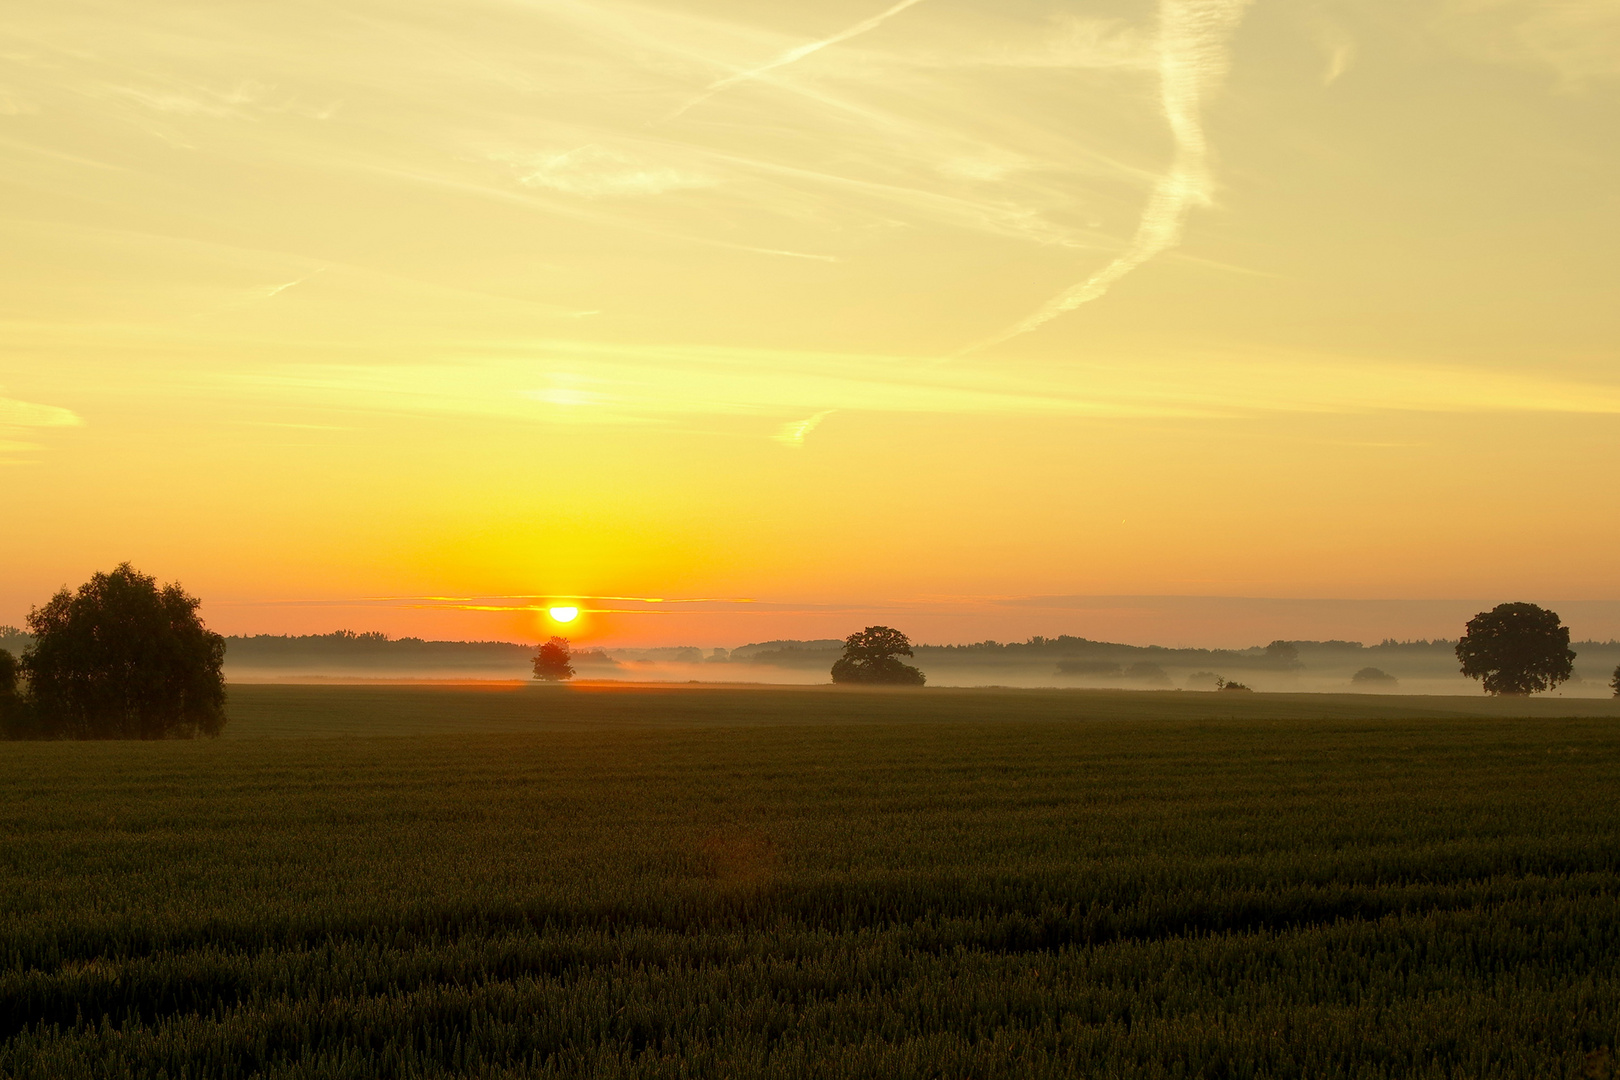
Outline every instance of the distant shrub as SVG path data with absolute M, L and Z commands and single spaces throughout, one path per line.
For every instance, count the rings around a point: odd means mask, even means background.
M 1352 675 L 1351 680 L 1353 685 L 1381 686 L 1390 687 L 1396 685 L 1399 680 L 1378 668 L 1369 666 L 1359 670 Z
M 1617 666 L 1609 685 L 1614 692 L 1615 697 L 1620 697 L 1620 666 Z
M 1252 692 L 1252 688 L 1243 683 L 1221 679 L 1219 682 L 1218 689 L 1224 692 Z

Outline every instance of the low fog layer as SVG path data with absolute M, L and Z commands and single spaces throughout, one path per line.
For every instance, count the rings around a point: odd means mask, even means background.
M 1065 636 L 1017 642 L 915 647 L 914 663 L 927 674 L 929 685 L 1214 690 L 1222 679 L 1263 692 L 1348 692 L 1426 694 L 1479 694 L 1480 684 L 1459 674 L 1454 640 L 1363 643 L 1344 641 L 1277 642 L 1242 650 L 1182 649 L 1118 644 Z M 345 631 L 327 635 L 228 637 L 226 675 L 233 682 L 528 680 L 535 646 L 518 643 L 435 641 Z M 836 639 L 763 641 L 733 649 L 692 647 L 583 649 L 573 653 L 577 678 L 629 681 L 807 684 L 826 683 L 843 644 Z M 1575 642 L 1575 676 L 1553 693 L 1581 697 L 1611 697 L 1610 678 L 1620 660 L 1620 642 Z M 0 633 L 0 647 L 18 653 L 30 642 L 24 635 Z

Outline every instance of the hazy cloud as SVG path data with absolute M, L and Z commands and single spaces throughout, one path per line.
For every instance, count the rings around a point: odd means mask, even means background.
M 531 187 L 545 188 L 586 197 L 631 197 L 656 195 L 671 191 L 712 186 L 717 181 L 704 175 L 646 162 L 621 152 L 596 144 L 589 144 L 562 152 L 543 153 L 507 160 L 518 171 L 520 182 Z
M 1445 0 L 1441 25 L 1442 34 L 1468 54 L 1488 61 L 1549 68 L 1567 83 L 1576 84 L 1590 79 L 1620 76 L 1620 3 L 1607 0 Z
M 0 428 L 28 427 L 35 428 L 79 426 L 83 421 L 73 412 L 64 408 L 0 397 Z
M 772 438 L 778 442 L 791 447 L 802 447 L 806 437 L 813 430 L 828 416 L 837 410 L 823 410 L 804 419 L 783 424 Z
M 64 408 L 0 397 L 0 463 L 14 460 L 40 448 L 38 444 L 21 438 L 30 429 L 68 427 L 82 425 L 82 420 L 73 412 Z

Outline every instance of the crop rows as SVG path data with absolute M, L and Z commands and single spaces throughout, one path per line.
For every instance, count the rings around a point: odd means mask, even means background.
M 1606 1077 L 1620 1027 L 1620 737 L 1611 720 L 1024 722 L 1000 721 L 658 728 L 144 745 L 20 744 L 0 758 L 0 1076 L 341 1076 L 1224 1077 Z

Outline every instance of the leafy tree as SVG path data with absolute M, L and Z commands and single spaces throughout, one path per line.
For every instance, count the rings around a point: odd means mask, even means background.
M 1283 640 L 1275 640 L 1266 646 L 1265 655 L 1267 660 L 1278 667 L 1291 668 L 1300 666 L 1298 648 L 1291 642 Z
M 1620 697 L 1620 666 L 1617 666 L 1613 674 L 1610 685 L 1616 697 Z
M 557 682 L 569 680 L 576 673 L 570 662 L 572 653 L 568 639 L 559 636 L 555 636 L 540 647 L 533 661 L 534 678 L 550 682 Z
M 197 612 L 200 602 L 175 582 L 160 588 L 154 579 L 123 563 L 110 573 L 98 573 L 74 594 L 63 588 L 43 607 L 32 610 L 27 621 L 35 643 L 23 654 L 21 668 L 29 683 L 29 699 L 41 735 L 59 738 L 145 738 L 217 736 L 225 725 L 224 638 L 207 630 Z
M 21 666 L 16 657 L 7 650 L 0 649 L 0 737 L 14 739 L 34 737 L 37 733 L 31 723 L 32 713 L 28 701 L 22 696 L 20 684 Z
M 1574 654 L 1569 648 L 1570 633 L 1557 614 L 1530 603 L 1507 603 L 1478 614 L 1466 624 L 1466 631 L 1455 648 L 1464 676 L 1482 679 L 1485 692 L 1495 695 L 1522 696 L 1546 690 L 1572 677 Z
M 885 626 L 871 626 L 845 639 L 843 656 L 831 668 L 832 681 L 836 683 L 856 683 L 923 686 L 926 675 L 916 668 L 902 663 L 897 657 L 914 655 L 909 640 L 899 631 Z

